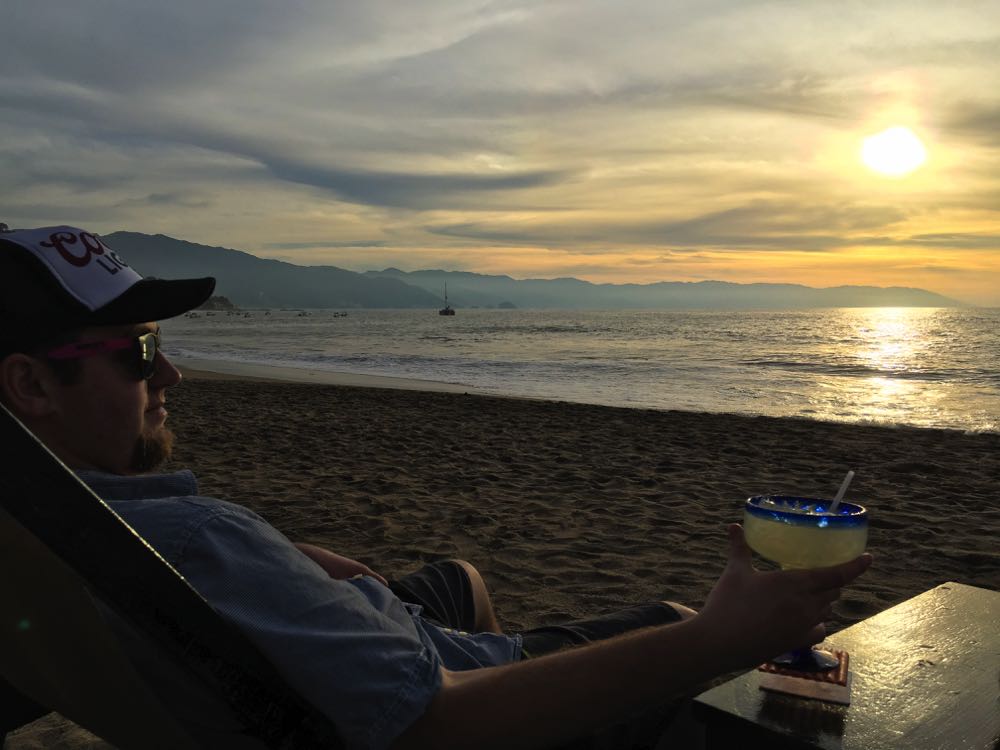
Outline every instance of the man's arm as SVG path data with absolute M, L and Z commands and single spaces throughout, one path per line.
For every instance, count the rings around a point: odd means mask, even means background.
M 681 695 L 714 676 L 755 665 L 786 650 L 823 639 L 822 623 L 841 588 L 868 568 L 871 558 L 867 555 L 844 565 L 814 570 L 760 572 L 753 569 L 740 526 L 730 526 L 730 555 L 727 567 L 699 614 L 685 622 L 646 629 L 610 640 L 506 666 L 462 672 L 445 672 L 442 686 L 425 713 L 395 743 L 394 748 L 432 747 L 523 748 L 544 747 L 580 736 Z
M 388 586 L 387 580 L 364 564 L 315 545 L 304 543 L 293 543 L 295 547 L 319 565 L 332 579 L 343 580 L 359 575 L 371 576 L 384 585 Z

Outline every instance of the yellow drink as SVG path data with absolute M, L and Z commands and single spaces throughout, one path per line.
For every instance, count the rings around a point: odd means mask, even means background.
M 779 564 L 784 568 L 811 568 L 829 566 L 852 560 L 865 551 L 868 533 L 867 524 L 839 527 L 832 525 L 819 526 L 825 518 L 821 515 L 802 514 L 802 519 L 789 522 L 764 518 L 747 512 L 744 519 L 744 531 L 749 546 L 763 557 Z
M 825 500 L 799 497 L 762 495 L 749 498 L 744 505 L 744 533 L 748 545 L 760 555 L 787 568 L 807 569 L 835 565 L 857 558 L 866 548 L 868 532 L 867 510 L 862 506 L 844 502 L 839 502 L 835 512 L 830 512 L 831 503 Z M 811 672 L 831 669 L 839 664 L 837 657 L 830 653 L 809 648 L 801 648 L 774 658 L 774 662 L 797 670 Z

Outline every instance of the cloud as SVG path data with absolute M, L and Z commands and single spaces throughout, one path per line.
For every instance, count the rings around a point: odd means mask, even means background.
M 887 39 L 874 40 L 852 47 L 854 51 L 873 61 L 886 62 L 898 67 L 902 64 L 951 68 L 980 68 L 984 66 L 995 66 L 997 62 L 997 50 L 1000 46 L 1000 35 L 996 35 L 987 19 L 980 18 L 979 29 L 960 39 L 921 37 L 907 40 Z M 974 35 L 979 36 L 980 31 L 986 35 L 979 38 L 970 38 Z M 940 30 L 938 34 L 949 34 L 948 30 Z M 1000 22 L 1000 15 L 993 20 Z
M 946 126 L 983 144 L 993 148 L 1000 148 L 1000 100 L 992 102 L 965 102 L 955 105 L 945 122 Z
M 375 240 L 330 240 L 326 241 L 263 243 L 264 248 L 278 250 L 302 250 L 317 249 L 340 248 L 376 248 L 385 247 L 389 244 L 385 241 Z
M 572 218 L 536 220 L 527 222 L 496 220 L 489 222 L 468 222 L 427 226 L 429 232 L 447 236 L 483 240 L 499 244 L 540 244 L 548 247 L 571 246 L 585 252 L 606 252 L 608 246 L 651 246 L 824 251 L 861 243 L 870 244 L 884 242 L 886 238 L 857 233 L 884 229 L 906 218 L 905 212 L 893 207 L 856 205 L 815 207 L 760 201 L 748 205 L 700 214 L 688 219 L 661 220 L 649 219 L 575 222 Z
M 241 32 L 237 32 L 239 24 L 222 24 L 223 16 L 214 12 L 198 14 L 190 12 L 192 4 L 182 1 L 167 4 L 106 2 L 100 10 L 85 3 L 53 2 L 41 7 L 29 0 L 12 0 L 4 9 L 5 27 L 18 29 L 18 33 L 5 35 L 5 73 L 16 78 L 40 77 L 91 87 L 130 93 L 185 83 L 200 74 L 212 73 L 225 65 Z M 218 3 L 221 7 L 237 3 Z
M 151 193 L 142 197 L 130 198 L 120 201 L 116 206 L 129 208 L 138 207 L 197 209 L 212 206 L 213 200 L 184 192 L 164 192 L 162 193 Z
M 818 206 L 758 202 L 750 205 L 704 214 L 691 219 L 665 223 L 654 228 L 674 244 L 702 244 L 740 246 L 796 246 L 800 249 L 826 249 L 851 242 L 851 234 L 862 230 L 883 229 L 904 219 L 906 213 L 895 207 L 858 205 Z M 816 234 L 817 231 L 830 232 L 839 230 L 841 234 Z
M 371 205 L 417 208 L 438 208 L 464 206 L 486 208 L 488 199 L 477 195 L 551 185 L 570 178 L 571 171 L 536 171 L 513 174 L 488 175 L 464 174 L 426 174 L 395 172 L 375 172 L 321 167 L 272 156 L 261 156 L 266 165 L 279 178 L 329 190 L 343 200 Z
M 939 264 L 911 264 L 907 265 L 900 265 L 899 267 L 907 271 L 950 276 L 968 276 L 975 273 L 966 267 L 950 266 Z
M 941 233 L 937 234 L 927 234 L 915 235 L 908 238 L 908 242 L 916 245 L 948 248 L 1000 250 L 1000 235 L 961 233 Z

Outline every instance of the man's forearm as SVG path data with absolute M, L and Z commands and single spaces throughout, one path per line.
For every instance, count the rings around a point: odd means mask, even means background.
M 545 747 L 598 729 L 631 713 L 654 707 L 695 687 L 711 677 L 744 665 L 697 616 L 681 623 L 647 629 L 615 639 L 501 667 L 445 674 L 443 686 L 425 713 L 400 739 L 397 747 L 518 748 Z
M 398 747 L 476 748 L 540 748 L 581 736 L 689 691 L 709 678 L 758 663 L 781 652 L 823 639 L 822 622 L 842 588 L 870 567 L 870 554 L 840 565 L 806 570 L 760 572 L 752 569 L 750 549 L 738 524 L 729 526 L 730 553 L 727 565 L 698 615 L 681 623 L 656 627 L 563 652 L 510 665 L 458 673 L 444 672 L 443 684 L 424 714 L 399 738 Z

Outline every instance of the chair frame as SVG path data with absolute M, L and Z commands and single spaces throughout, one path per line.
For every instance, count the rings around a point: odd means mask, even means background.
M 33 719 L 46 709 L 57 710 L 71 720 L 122 747 L 137 746 L 126 730 L 114 741 L 116 719 L 123 720 L 123 708 L 91 693 L 130 678 L 123 660 L 114 667 L 119 674 L 112 680 L 76 669 L 46 676 L 33 666 L 51 658 L 52 649 L 61 650 L 69 661 L 76 658 L 65 642 L 83 622 L 109 644 L 119 641 L 91 599 L 99 600 L 189 675 L 223 699 L 243 727 L 241 734 L 257 739 L 266 748 L 338 748 L 344 746 L 330 721 L 289 687 L 274 667 L 240 630 L 223 619 L 187 581 L 25 427 L 4 405 L 0 403 L 0 440 L 4 457 L 4 483 L 0 491 L 0 532 L 17 550 L 5 550 L 7 555 L 31 556 L 29 562 L 15 556 L 4 561 L 4 586 L 14 590 L 38 616 L 37 627 L 25 627 L 28 619 L 8 610 L 0 635 L 0 698 L 6 681 L 14 691 L 6 717 L 0 717 L 0 733 L 12 730 L 14 722 Z M 148 690 L 135 707 L 158 719 L 164 734 L 183 743 L 184 729 L 171 719 Z M 80 622 L 54 622 L 53 607 L 71 601 Z M 157 725 L 142 724 L 148 746 L 161 730 Z M 107 662 L 116 661 L 113 644 L 107 646 Z M 21 669 L 10 665 L 25 656 Z M 130 694 L 143 692 L 137 685 Z

